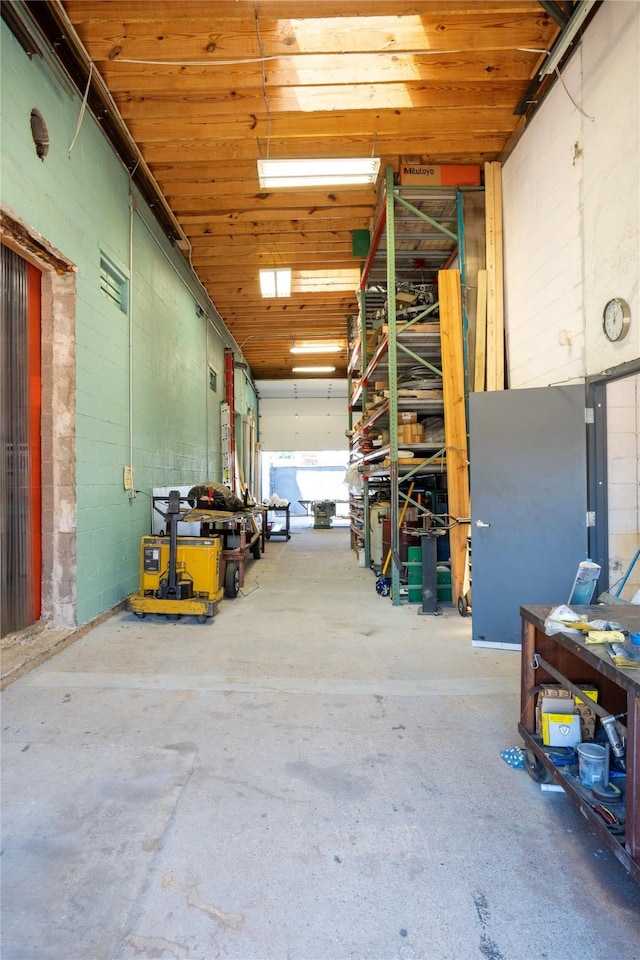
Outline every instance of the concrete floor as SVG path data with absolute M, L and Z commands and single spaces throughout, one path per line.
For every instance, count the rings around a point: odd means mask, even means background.
M 637 960 L 640 956 L 640 888 L 605 849 L 564 795 L 542 792 L 525 772 L 511 769 L 499 758 L 501 749 L 519 744 L 519 653 L 476 649 L 470 646 L 470 623 L 449 608 L 440 618 L 418 617 L 416 605 L 397 607 L 375 594 L 373 573 L 357 567 L 345 528 L 295 530 L 290 542 L 271 540 L 263 558 L 250 564 L 242 597 L 222 603 L 214 622 L 139 620 L 124 612 L 115 614 L 7 688 L 3 695 L 3 960 L 387 960 Z

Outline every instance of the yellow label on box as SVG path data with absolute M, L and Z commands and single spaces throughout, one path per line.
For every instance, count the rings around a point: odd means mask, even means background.
M 559 714 L 543 713 L 542 722 L 543 744 L 554 746 L 574 746 L 580 742 L 581 735 L 580 718 L 578 714 Z
M 584 690 L 585 693 L 590 700 L 596 702 L 598 701 L 598 690 Z M 575 697 L 575 701 L 576 705 L 583 704 L 584 701 L 578 697 Z

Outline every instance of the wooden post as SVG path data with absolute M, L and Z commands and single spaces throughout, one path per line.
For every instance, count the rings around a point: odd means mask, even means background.
M 472 389 L 477 392 L 485 391 L 486 357 L 487 309 L 487 270 L 480 269 L 477 276 L 477 301 L 476 324 L 475 361 L 473 384 Z
M 443 388 L 448 500 L 448 513 L 455 518 L 470 518 L 469 480 L 464 381 L 464 366 L 462 324 L 462 308 L 460 274 L 459 270 L 443 270 L 438 273 L 442 358 Z M 455 524 L 450 531 L 452 597 L 454 608 L 462 595 L 468 532 L 467 524 Z
M 500 162 L 494 162 L 493 167 L 494 213 L 494 231 L 495 251 L 494 255 L 495 269 L 495 312 L 496 316 L 495 329 L 495 368 L 496 390 L 504 389 L 504 289 L 503 240 L 503 216 L 501 168 Z
M 487 289 L 486 384 L 487 391 L 504 389 L 504 310 L 503 287 L 503 256 L 502 243 L 503 239 L 502 214 L 501 164 L 497 162 L 485 163 L 485 201 Z

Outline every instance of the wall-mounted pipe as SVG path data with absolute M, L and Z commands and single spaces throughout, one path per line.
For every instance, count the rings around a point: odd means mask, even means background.
M 128 298 L 129 328 L 128 360 L 129 368 L 128 372 L 129 402 L 129 464 L 134 479 L 134 420 L 133 399 L 134 380 L 133 365 L 133 338 L 134 334 L 133 307 L 134 246 L 134 222 L 136 206 L 136 202 L 132 192 L 130 190 L 129 195 L 129 294 Z M 135 498 L 135 479 L 132 480 L 132 487 L 129 491 L 130 500 Z

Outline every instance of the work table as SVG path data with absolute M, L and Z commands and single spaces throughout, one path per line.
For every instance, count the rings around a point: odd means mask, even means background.
M 605 644 L 587 644 L 583 635 L 572 635 L 561 632 L 549 637 L 545 633 L 545 621 L 554 606 L 521 606 L 522 635 L 521 718 L 518 728 L 525 744 L 529 761 L 534 760 L 560 785 L 608 846 L 636 880 L 640 879 L 640 669 L 619 668 L 611 660 Z M 558 678 L 536 663 L 536 653 L 572 684 L 594 684 L 599 691 L 598 704 L 610 714 L 626 714 L 626 833 L 620 837 L 612 833 L 561 767 L 555 766 L 542 748 L 536 733 L 535 717 L 536 699 L 541 684 L 558 682 Z M 636 605 L 596 605 L 592 606 L 570 606 L 573 611 L 590 621 L 597 619 L 616 621 L 631 632 L 640 632 L 640 607 Z

